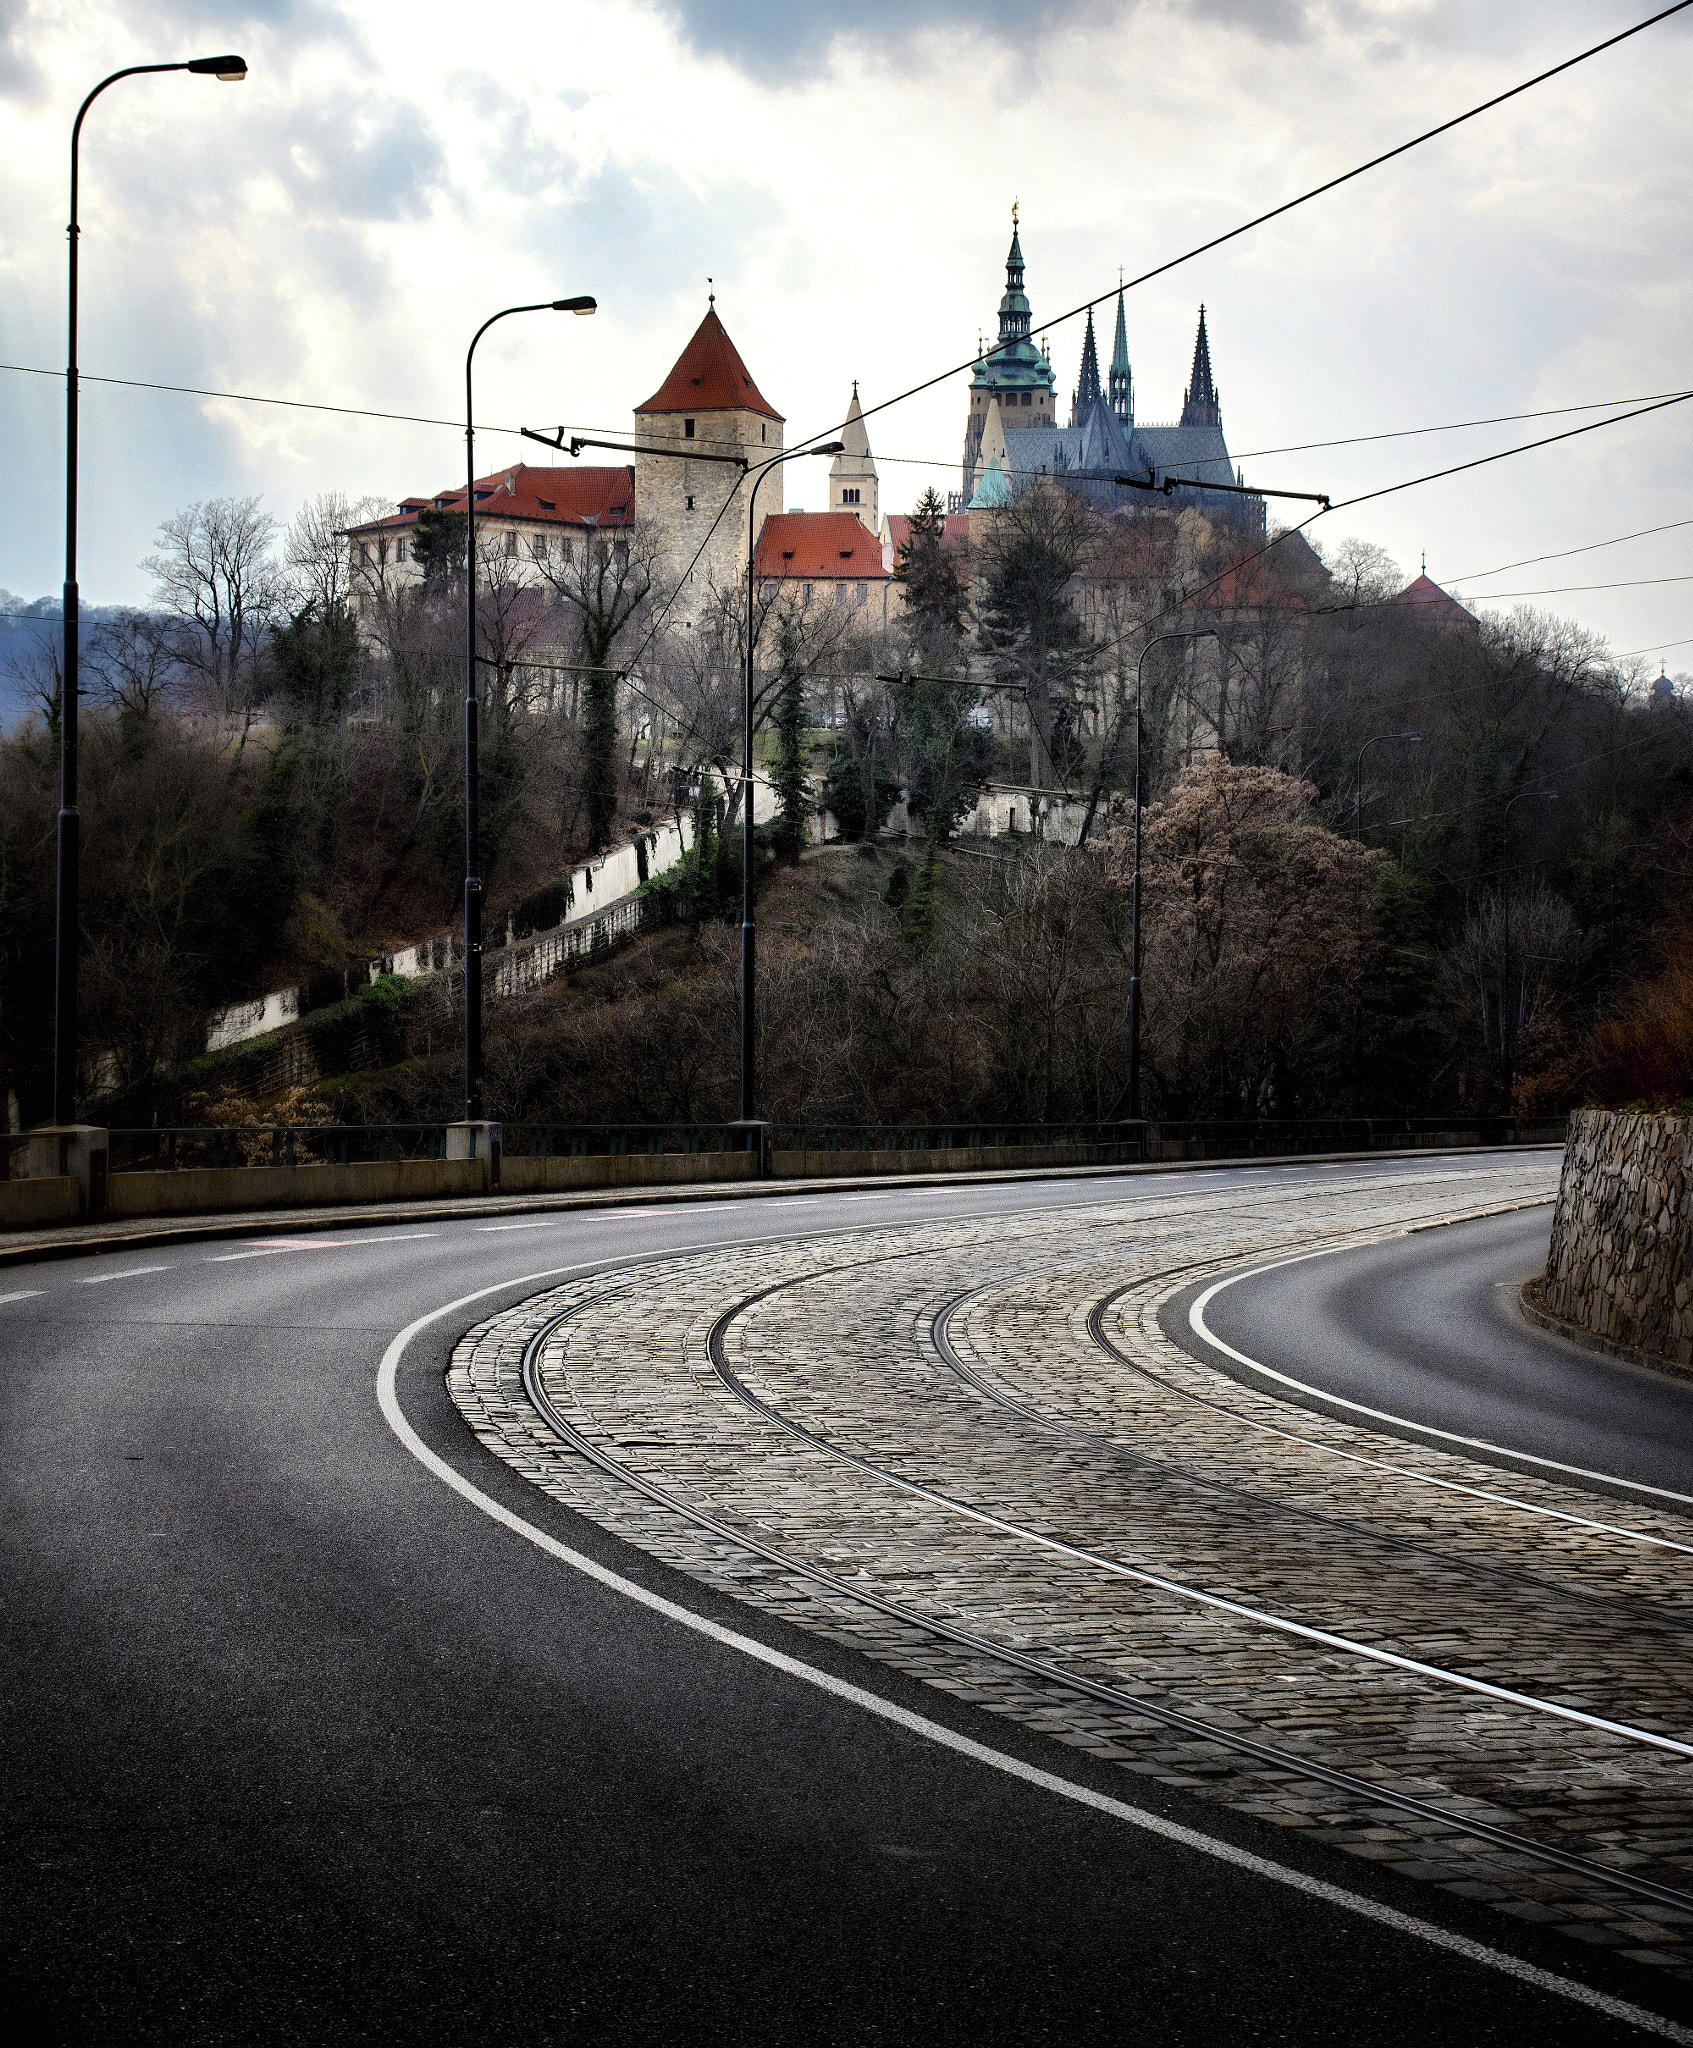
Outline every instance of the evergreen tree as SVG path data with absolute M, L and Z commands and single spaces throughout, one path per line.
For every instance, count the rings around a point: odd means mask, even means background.
M 804 770 L 803 737 L 806 727 L 806 709 L 803 673 L 784 637 L 782 671 L 774 717 L 777 745 L 774 785 L 780 805 L 775 839 L 778 858 L 787 865 L 798 865 L 805 840 L 809 786 Z
M 588 814 L 588 834 L 591 847 L 596 852 L 609 845 L 615 827 L 618 805 L 616 675 L 609 670 L 595 668 L 587 678 L 584 741 L 584 789 Z
M 912 516 L 908 536 L 898 552 L 894 575 L 905 587 L 908 619 L 925 629 L 925 636 L 939 634 L 955 638 L 962 633 L 966 591 L 956 560 L 945 544 L 945 515 L 941 499 L 931 487 L 924 492 Z
M 425 585 L 432 595 L 442 594 L 451 585 L 462 580 L 466 553 L 466 519 L 463 513 L 426 508 L 419 513 L 413 544 L 413 558 L 421 569 Z M 479 560 L 483 552 L 479 544 Z
M 359 652 L 357 626 L 350 608 L 342 602 L 323 606 L 310 601 L 274 632 L 270 645 L 278 689 L 288 721 L 316 728 L 332 724 L 342 718 L 356 678 Z

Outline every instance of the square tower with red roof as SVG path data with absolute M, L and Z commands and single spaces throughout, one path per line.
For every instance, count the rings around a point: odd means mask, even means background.
M 665 456 L 635 455 L 635 492 L 643 525 L 650 521 L 661 537 L 669 574 L 690 579 L 677 607 L 681 617 L 691 616 L 711 587 L 726 588 L 745 579 L 749 475 L 782 453 L 784 418 L 764 399 L 717 315 L 713 298 L 707 313 L 659 389 L 634 410 L 636 449 L 664 447 Z M 784 508 L 783 464 L 776 460 L 756 484 L 756 525 Z M 750 471 L 705 457 L 743 457 Z

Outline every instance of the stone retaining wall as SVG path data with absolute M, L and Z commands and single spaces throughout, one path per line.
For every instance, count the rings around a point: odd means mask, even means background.
M 1571 1117 L 1541 1304 L 1550 1315 L 1609 1344 L 1693 1368 L 1693 1117 L 1583 1110 Z

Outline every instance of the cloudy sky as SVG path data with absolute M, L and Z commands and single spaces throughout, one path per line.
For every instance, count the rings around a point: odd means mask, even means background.
M 859 0 L 838 10 L 797 0 L 509 0 L 482 9 L 434 0 L 0 0 L 0 86 L 8 144 L 0 170 L 0 358 L 28 369 L 63 366 L 64 175 L 70 117 L 87 85 L 116 65 L 236 48 L 253 68 L 242 87 L 177 76 L 120 83 L 84 130 L 82 363 L 88 373 L 449 419 L 461 408 L 463 346 L 484 315 L 510 302 L 589 290 L 604 309 L 593 322 L 539 316 L 506 324 L 479 352 L 479 411 L 489 423 L 598 425 L 623 434 L 703 312 L 707 288 L 792 439 L 838 420 L 855 376 L 869 405 L 969 357 L 997 307 L 1012 199 L 1019 199 L 1037 323 L 1650 13 L 1649 0 Z M 1294 452 L 1255 451 L 1673 391 L 1693 383 L 1688 216 L 1693 9 L 1476 123 L 1130 295 L 1138 415 L 1167 420 L 1179 409 L 1199 301 L 1207 303 L 1227 433 L 1252 481 L 1351 496 L 1593 415 Z M 1678 669 L 1692 665 L 1693 526 L 1489 576 L 1506 565 L 1692 518 L 1693 404 L 1321 521 L 1325 545 L 1356 532 L 1472 596 L 1522 592 Z M 84 399 L 82 587 L 89 602 L 140 600 L 156 524 L 190 499 L 256 493 L 282 518 L 323 489 L 393 498 L 440 488 L 461 469 L 455 429 L 87 384 Z M 60 585 L 62 387 L 9 369 L 0 378 L 10 486 L 0 507 L 0 586 L 31 598 Z M 958 479 L 964 376 L 873 420 L 886 509 Z M 1066 405 L 1082 337 L 1072 321 L 1050 337 Z M 789 503 L 821 502 L 821 471 L 790 470 Z M 525 443 L 490 434 L 482 467 L 520 456 Z

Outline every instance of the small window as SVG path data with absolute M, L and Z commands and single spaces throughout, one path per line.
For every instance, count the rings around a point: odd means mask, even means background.
M 1020 403 L 1023 406 L 1029 406 L 1032 401 L 1032 392 L 1024 391 L 1021 396 Z
M 765 424 L 761 423 L 761 444 L 766 444 L 766 439 L 767 429 Z
M 378 541 L 378 557 L 379 563 L 385 564 L 387 560 L 388 550 L 387 540 L 385 538 Z
M 397 562 L 404 561 L 407 556 L 407 542 L 404 536 L 396 538 L 395 547 L 395 558 Z
M 361 564 L 368 565 L 370 560 L 370 547 L 368 541 L 360 541 L 358 545 L 358 558 Z
M 856 505 L 860 504 L 860 491 L 858 487 L 843 488 L 842 499 L 843 504 Z
M 687 439 L 695 438 L 696 426 L 695 418 L 685 417 L 683 423 L 683 437 Z
M 515 557 L 518 551 L 518 537 L 515 531 L 507 530 L 505 537 L 505 554 L 508 558 Z
M 856 586 L 856 602 L 861 604 L 867 601 L 867 582 L 859 581 Z
M 813 585 L 808 582 L 803 585 L 803 598 L 809 600 L 813 594 Z
M 685 497 L 685 509 L 691 512 L 695 509 L 695 500 L 694 496 L 690 494 Z

